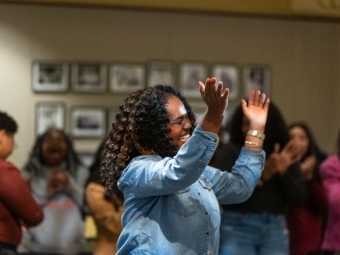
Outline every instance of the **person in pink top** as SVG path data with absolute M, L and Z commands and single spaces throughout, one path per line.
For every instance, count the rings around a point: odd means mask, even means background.
M 329 207 L 328 217 L 327 224 L 322 245 L 322 249 L 327 250 L 334 251 L 332 252 L 340 251 L 340 129 L 339 131 L 335 151 L 335 153 L 331 155 L 321 164 L 320 169 L 323 184 L 326 190 Z

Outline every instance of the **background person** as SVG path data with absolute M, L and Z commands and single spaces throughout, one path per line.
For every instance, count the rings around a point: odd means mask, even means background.
M 263 142 L 263 148 L 266 153 L 266 160 L 259 184 L 257 185 L 249 199 L 242 203 L 229 205 L 225 205 L 221 204 L 222 208 L 221 234 L 220 237 L 220 255 L 237 255 L 241 254 L 254 255 L 285 255 L 289 254 L 289 235 L 286 224 L 285 212 L 288 205 L 300 205 L 306 200 L 306 193 L 305 184 L 298 161 L 299 159 L 299 147 L 289 141 L 289 137 L 287 127 L 283 117 L 276 105 L 271 102 L 269 106 L 267 122 L 265 127 L 266 137 Z M 236 108 L 230 124 L 230 141 L 223 146 L 214 166 L 220 169 L 230 171 L 235 163 L 245 140 L 249 137 L 248 131 L 250 123 L 243 112 L 241 104 Z
M 99 172 L 101 163 L 101 158 L 106 139 L 104 139 L 97 150 L 94 161 L 90 168 L 90 175 L 85 186 L 85 197 L 87 209 L 87 213 L 93 217 L 97 231 L 96 245 L 92 255 L 109 255 L 116 254 L 117 250 L 117 240 L 122 230 L 121 217 L 124 210 L 123 205 L 123 201 L 115 195 L 110 196 L 107 194 Z
M 21 252 L 50 252 L 71 255 L 84 251 L 85 247 L 84 228 L 84 224 L 82 212 L 83 206 L 84 188 L 85 182 L 88 177 L 88 170 L 81 164 L 70 140 L 64 131 L 54 128 L 49 129 L 37 139 L 29 158 L 23 169 L 23 174 L 28 181 L 32 193 L 36 200 L 43 208 L 45 217 L 43 222 L 39 226 L 30 229 L 25 233 L 21 244 L 19 248 Z
M 0 255 L 12 255 L 17 254 L 16 249 L 20 242 L 22 237 L 22 232 L 21 227 L 31 227 L 40 223 L 43 218 L 43 212 L 40 206 L 36 203 L 18 169 L 11 163 L 5 160 L 13 151 L 14 145 L 14 136 L 17 131 L 17 125 L 14 119 L 5 113 L 0 111 Z
M 340 251 L 340 187 L 340 130 L 339 130 L 334 153 L 327 158 L 320 166 L 320 171 L 323 182 L 326 192 L 327 196 L 327 200 L 329 208 L 328 217 L 324 238 L 321 248 L 324 250 L 328 250 L 331 252 Z
M 319 165 L 322 161 L 324 157 L 319 157 L 316 153 L 317 144 L 311 131 L 307 124 L 298 122 L 290 125 L 289 130 L 290 139 L 298 146 L 301 148 L 300 153 L 300 164 L 303 176 L 306 182 L 307 192 L 308 196 L 304 204 L 300 206 L 289 206 L 286 214 L 288 227 L 290 236 L 290 250 L 293 255 L 304 255 L 312 251 L 320 250 L 324 231 L 324 224 L 327 217 L 327 212 L 328 208 L 327 199 L 320 175 L 319 169 Z

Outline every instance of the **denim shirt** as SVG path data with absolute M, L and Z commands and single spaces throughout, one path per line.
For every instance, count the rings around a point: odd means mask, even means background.
M 201 127 L 197 126 L 189 140 L 180 148 L 176 156 L 163 158 L 157 155 L 144 155 L 134 158 L 124 170 L 121 177 L 118 181 L 118 187 L 124 194 L 125 199 L 124 204 L 125 211 L 122 218 L 123 230 L 117 243 L 118 255 L 135 254 L 146 254 L 189 255 L 206 254 L 213 255 L 218 254 L 220 217 L 219 204 L 240 203 L 249 198 L 258 182 L 264 165 L 265 153 L 242 148 L 241 154 L 231 172 L 223 172 L 207 165 L 218 143 L 218 135 L 203 131 Z

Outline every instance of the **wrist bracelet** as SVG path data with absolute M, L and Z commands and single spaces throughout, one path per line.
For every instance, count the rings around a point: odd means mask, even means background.
M 256 147 L 261 148 L 263 144 L 257 143 L 258 142 L 248 141 L 246 139 L 245 144 L 252 145 L 254 146 L 252 147 Z
M 261 133 L 260 133 L 256 130 L 249 130 L 247 133 L 247 135 L 259 138 L 263 140 L 265 139 L 265 135 Z

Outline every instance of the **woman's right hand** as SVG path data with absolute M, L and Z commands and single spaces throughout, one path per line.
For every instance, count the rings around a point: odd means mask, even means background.
M 53 194 L 58 190 L 61 189 L 67 188 L 69 185 L 69 179 L 68 175 L 65 171 L 57 169 L 55 169 L 51 171 L 50 177 L 47 183 L 47 189 L 48 193 Z
M 222 94 L 223 87 L 223 83 L 219 82 L 215 87 L 216 79 L 215 77 L 212 78 L 207 78 L 204 85 L 200 80 L 199 84 L 199 88 L 202 98 L 207 105 L 207 109 L 200 123 L 203 130 L 217 134 L 218 134 L 224 115 L 227 106 L 228 100 L 229 88 L 225 88 Z

